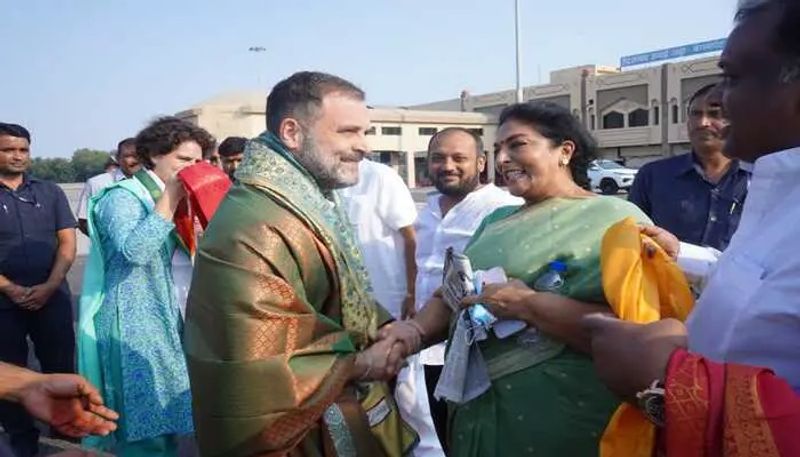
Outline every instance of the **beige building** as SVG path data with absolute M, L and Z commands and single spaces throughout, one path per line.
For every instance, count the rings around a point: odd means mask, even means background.
M 475 112 L 416 110 L 398 108 L 370 107 L 371 128 L 368 132 L 369 144 L 374 158 L 395 168 L 406 180 L 409 187 L 416 187 L 417 183 L 426 184 L 426 153 L 430 137 L 443 128 L 455 126 L 470 129 L 489 141 L 488 146 L 494 140 L 497 116 Z M 241 136 L 252 138 L 264 131 L 266 126 L 265 113 L 266 92 L 240 92 L 221 95 L 202 102 L 187 110 L 177 113 L 178 117 L 188 120 L 206 129 L 221 141 L 228 136 Z M 494 174 L 492 165 L 489 176 Z
M 717 67 L 718 57 L 711 57 L 625 71 L 612 67 L 590 65 L 565 69 L 551 72 L 549 84 L 525 87 L 522 92 L 524 100 L 550 101 L 568 108 L 585 123 L 598 141 L 601 154 L 607 158 L 624 161 L 631 166 L 639 166 L 654 159 L 687 151 L 689 147 L 686 126 L 687 100 L 700 87 L 718 80 L 720 71 Z M 515 90 L 473 96 L 464 91 L 459 98 L 412 106 L 416 110 L 455 110 L 497 115 L 504 107 L 515 102 Z
M 523 93 L 524 100 L 552 101 L 569 109 L 584 122 L 596 138 L 603 156 L 636 167 L 655 159 L 684 152 L 689 149 L 686 122 L 687 102 L 692 93 L 704 85 L 719 80 L 718 58 L 713 57 L 671 63 L 625 71 L 612 67 L 590 65 L 553 71 L 548 84 L 524 87 Z M 515 101 L 515 90 L 507 91 L 472 96 L 464 90 L 459 98 L 400 108 L 373 107 L 369 110 L 372 126 L 369 132 L 370 147 L 377 159 L 396 168 L 411 187 L 426 183 L 425 154 L 430 136 L 445 127 L 456 126 L 472 129 L 483 137 L 485 148 L 490 154 L 495 137 L 498 113 Z M 226 94 L 204 101 L 176 115 L 205 128 L 221 140 L 228 136 L 254 137 L 265 129 L 265 110 L 266 92 L 240 92 Z M 490 166 L 487 176 L 493 176 L 493 160 L 489 160 Z

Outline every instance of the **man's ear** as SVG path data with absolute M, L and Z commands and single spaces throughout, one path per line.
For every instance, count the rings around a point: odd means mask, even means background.
M 293 151 L 300 150 L 303 142 L 303 130 L 301 125 L 295 118 L 286 118 L 281 121 L 278 131 L 278 136 L 281 141 L 288 149 Z
M 485 170 L 487 162 L 487 158 L 485 154 L 479 154 L 477 158 L 477 168 L 479 173 L 481 173 Z

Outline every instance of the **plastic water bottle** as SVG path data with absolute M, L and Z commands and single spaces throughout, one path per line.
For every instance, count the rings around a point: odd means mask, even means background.
M 551 261 L 548 266 L 548 270 L 538 278 L 536 280 L 533 285 L 534 290 L 541 292 L 559 293 L 563 289 L 565 282 L 564 275 L 567 270 L 567 265 L 561 261 Z M 524 345 L 535 345 L 539 340 L 539 332 L 537 328 L 530 326 L 519 337 L 519 342 Z
M 533 286 L 536 291 L 543 292 L 550 292 L 557 293 L 561 291 L 565 283 L 564 274 L 567 270 L 567 265 L 561 261 L 553 261 L 549 263 L 549 269 L 535 281 Z

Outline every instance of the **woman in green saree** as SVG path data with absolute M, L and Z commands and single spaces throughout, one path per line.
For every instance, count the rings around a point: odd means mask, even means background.
M 499 168 L 512 194 L 526 199 L 524 206 L 500 208 L 486 218 L 465 251 L 475 271 L 501 266 L 512 281 L 502 285 L 486 285 L 481 295 L 465 300 L 465 306 L 481 302 L 498 318 L 524 320 L 528 328 L 502 340 L 490 331 L 489 338 L 478 343 L 492 384 L 478 397 L 461 404 L 450 403 L 448 438 L 451 456 L 584 456 L 597 455 L 600 436 L 619 402 L 597 379 L 588 352 L 587 338 L 580 325 L 581 316 L 594 312 L 609 312 L 601 285 L 600 248 L 605 229 L 628 216 L 647 223 L 647 217 L 631 204 L 620 198 L 598 196 L 588 191 L 587 167 L 594 156 L 594 140 L 570 111 L 550 103 L 512 105 L 502 112 L 495 147 Z M 410 346 L 420 338 L 428 345 L 444 338 L 454 315 L 440 297 L 434 296 L 412 322 L 396 323 L 383 331 L 404 335 Z M 566 264 L 561 287 L 556 292 L 533 291 L 533 284 L 548 271 L 553 260 Z

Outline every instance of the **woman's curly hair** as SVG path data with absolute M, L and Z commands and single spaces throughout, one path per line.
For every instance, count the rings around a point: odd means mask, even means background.
M 155 119 L 135 137 L 136 151 L 142 164 L 149 169 L 153 169 L 152 157 L 169 154 L 184 142 L 195 141 L 201 148 L 204 156 L 216 147 L 216 139 L 204 129 L 176 117 L 168 116 Z

